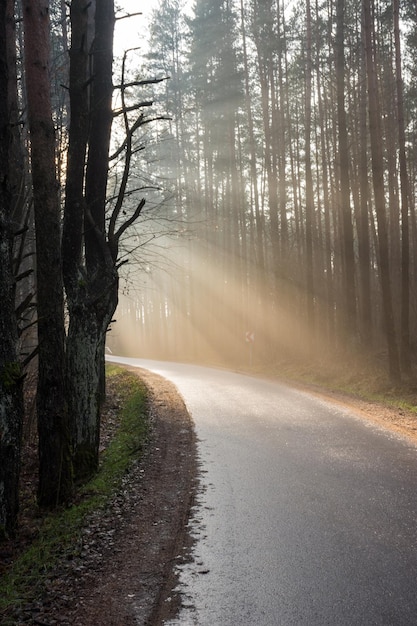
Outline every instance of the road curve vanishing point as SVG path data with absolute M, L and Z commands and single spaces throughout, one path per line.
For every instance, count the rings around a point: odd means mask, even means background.
M 199 446 L 201 488 L 199 502 L 190 521 L 190 529 L 195 539 L 192 561 L 181 566 L 179 590 L 184 600 L 180 614 L 166 625 L 231 626 L 402 626 L 417 625 L 417 448 L 408 440 L 362 420 L 346 409 L 282 384 L 220 370 L 180 364 L 112 357 L 119 362 L 152 370 L 170 380 L 177 386 L 194 420 Z

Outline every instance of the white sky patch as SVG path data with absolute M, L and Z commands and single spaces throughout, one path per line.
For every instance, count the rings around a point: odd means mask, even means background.
M 126 49 L 137 47 L 146 48 L 148 37 L 148 26 L 153 11 L 161 6 L 161 0 L 116 0 L 115 6 L 116 10 L 116 17 L 120 17 L 127 14 L 132 15 L 132 17 L 116 20 L 114 43 L 114 47 L 115 55 L 120 57 Z M 193 0 L 187 0 L 184 4 L 186 13 L 190 13 Z M 133 15 L 138 13 L 142 13 L 142 15 Z
M 152 10 L 159 5 L 159 0 L 146 0 L 142 2 L 135 0 L 120 0 L 116 3 L 116 7 L 120 7 L 120 10 L 116 10 L 116 18 L 129 14 L 131 17 L 116 20 L 114 39 L 114 50 L 116 56 L 121 56 L 125 50 L 137 47 L 146 47 L 146 43 L 148 36 L 148 24 Z M 138 13 L 142 13 L 142 15 L 134 15 Z

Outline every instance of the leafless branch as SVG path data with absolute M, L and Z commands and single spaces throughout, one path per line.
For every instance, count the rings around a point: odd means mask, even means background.
M 115 85 L 114 88 L 117 89 L 125 89 L 129 88 L 134 87 L 144 86 L 152 84 L 157 84 L 170 79 L 169 75 L 168 77 L 159 78 L 142 80 L 140 81 L 135 81 L 127 83 L 123 83 L 119 85 Z
M 117 117 L 125 114 L 132 111 L 135 111 L 143 107 L 148 107 L 153 106 L 154 102 L 152 101 L 144 101 L 134 105 L 133 105 L 129 107 L 117 109 L 113 111 L 113 117 Z
M 21 273 L 15 277 L 15 279 L 16 283 L 31 275 L 32 275 L 34 270 L 31 268 Z
M 33 293 L 29 293 L 21 303 L 16 308 L 15 313 L 17 318 L 20 318 L 23 312 L 28 309 L 32 301 L 33 297 Z
M 131 217 L 127 221 L 123 223 L 115 234 L 115 238 L 118 243 L 122 234 L 137 220 L 140 215 L 143 208 L 146 202 L 146 199 L 141 199 L 140 203 Z
M 23 369 L 27 367 L 27 366 L 32 360 L 35 356 L 37 356 L 39 350 L 39 346 L 35 346 L 37 347 L 22 361 L 22 367 Z
M 143 13 L 139 12 L 135 13 L 131 13 L 124 15 L 118 16 L 116 17 L 116 21 L 133 17 L 135 17 L 143 15 Z
M 126 136 L 120 147 L 118 149 L 114 154 L 110 156 L 109 160 L 113 160 L 119 156 L 131 142 L 134 133 L 140 126 L 144 124 L 144 116 L 142 112 L 141 114 L 135 122 L 131 128 L 127 127 L 126 132 Z M 126 127 L 126 120 L 125 125 Z
M 101 249 L 106 265 L 109 266 L 113 264 L 112 254 L 109 248 L 106 244 L 105 238 L 103 233 L 97 225 L 94 219 L 88 206 L 85 206 L 85 214 L 89 224 L 94 233 L 97 240 L 98 244 Z

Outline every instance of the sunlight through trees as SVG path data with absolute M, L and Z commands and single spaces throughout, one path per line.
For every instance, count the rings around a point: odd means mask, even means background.
M 132 338 L 127 340 L 131 354 L 238 364 L 246 359 L 245 331 L 256 330 L 255 361 L 276 364 L 299 357 L 311 363 L 348 364 L 360 359 L 372 368 L 386 362 L 392 381 L 409 374 L 417 330 L 412 313 L 416 307 L 415 186 L 415 71 L 416 13 L 408 6 L 386 0 L 372 0 L 360 4 L 345 0 L 319 2 L 197 1 L 189 15 L 180 0 L 160 1 L 152 16 L 147 56 L 141 60 L 154 77 L 171 77 L 152 92 L 152 97 L 171 119 L 158 127 L 158 139 L 150 168 L 164 189 L 167 217 L 180 220 L 181 244 L 177 235 L 164 241 L 161 267 L 153 266 L 151 274 L 130 279 L 131 287 L 120 311 L 124 321 L 115 327 L 110 341 L 117 351 L 127 316 L 131 315 Z
M 385 371 L 392 384 L 412 379 L 416 364 L 417 326 L 417 225 L 415 207 L 417 184 L 417 94 L 416 89 L 417 15 L 415 1 L 367 0 L 163 0 L 149 4 L 146 20 L 136 3 L 45 0 L 1 0 L 0 115 L 0 287 L 2 298 L 0 333 L 0 452 L 14 470 L 0 472 L 0 532 L 14 532 L 23 410 L 22 384 L 38 386 L 37 411 L 41 466 L 39 502 L 48 506 L 69 499 L 73 476 L 83 480 L 97 469 L 101 403 L 104 393 L 104 343 L 114 353 L 280 371 L 288 363 L 323 372 Z

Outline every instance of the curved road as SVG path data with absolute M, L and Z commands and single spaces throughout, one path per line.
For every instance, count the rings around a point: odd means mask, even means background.
M 190 526 L 196 541 L 193 551 L 193 562 L 182 566 L 179 589 L 183 596 L 183 607 L 178 618 L 168 625 L 229 626 L 363 626 L 417 626 L 417 448 L 408 441 L 363 421 L 347 410 L 284 385 L 224 371 L 194 366 L 114 357 L 117 361 L 150 369 L 172 381 L 181 393 L 195 422 L 201 465 L 201 494 Z

